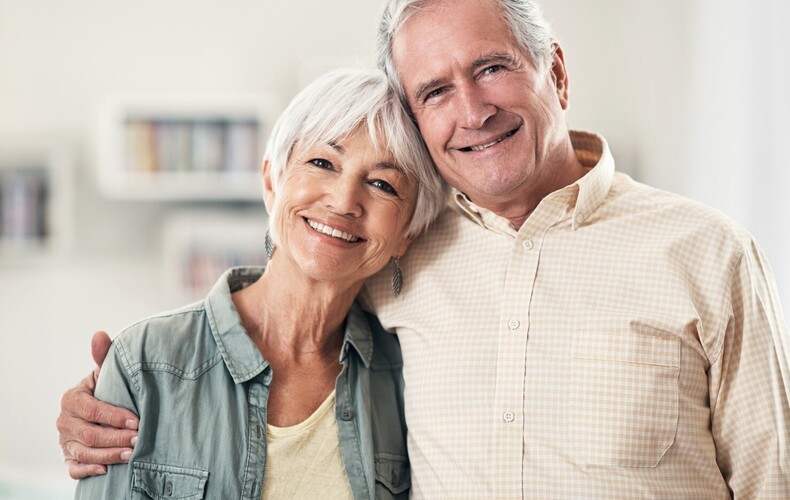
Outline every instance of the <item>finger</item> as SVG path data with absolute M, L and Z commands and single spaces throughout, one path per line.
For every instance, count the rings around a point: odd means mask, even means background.
M 139 419 L 135 414 L 127 409 L 113 406 L 95 399 L 86 378 L 78 386 L 66 392 L 61 399 L 61 414 L 58 420 L 58 428 L 61 433 L 70 436 L 76 436 L 75 429 L 70 426 L 77 425 L 77 430 L 81 430 L 80 422 L 75 422 L 70 418 L 75 417 L 91 423 L 96 423 L 110 426 L 119 429 L 127 429 L 136 430 L 139 424 Z
M 127 429 L 123 435 L 129 435 L 129 431 L 136 431 L 139 424 L 139 420 L 137 416 L 129 410 L 111 405 L 97 400 L 91 396 L 90 400 L 84 402 L 83 411 L 79 416 L 90 422 L 107 425 L 116 429 Z M 112 435 L 116 432 L 114 429 L 102 428 L 108 430 Z
M 59 430 L 60 437 L 59 441 L 63 447 L 70 442 L 74 442 L 86 447 L 95 448 L 124 448 L 133 447 L 135 443 L 138 431 L 125 429 L 117 429 L 89 423 L 75 417 L 62 416 L 58 419 L 57 426 Z M 73 458 L 69 455 L 65 454 L 66 457 Z
M 133 450 L 127 447 L 101 448 L 93 448 L 85 446 L 75 441 L 68 441 L 62 447 L 63 455 L 67 461 L 72 460 L 81 464 L 88 465 L 103 465 L 128 463 Z
M 109 336 L 105 331 L 100 330 L 95 332 L 91 340 L 91 353 L 94 361 L 98 367 L 101 367 L 110 348 L 112 342 Z
M 103 475 L 107 473 L 107 467 L 100 465 L 82 464 L 74 460 L 66 460 L 68 473 L 71 478 L 76 480 L 99 475 Z

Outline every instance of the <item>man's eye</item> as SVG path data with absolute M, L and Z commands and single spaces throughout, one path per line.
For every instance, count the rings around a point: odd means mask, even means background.
M 319 158 L 315 158 L 308 161 L 308 163 L 312 164 L 320 168 L 325 169 L 333 169 L 333 166 L 331 162 L 327 160 Z
M 390 194 L 397 195 L 398 194 L 394 188 L 390 184 L 385 181 L 381 180 L 374 180 L 369 183 L 378 189 Z
M 488 67 L 484 69 L 483 73 L 488 74 L 492 74 L 498 72 L 505 68 L 501 65 L 494 65 Z
M 429 99 L 437 97 L 444 93 L 444 89 L 442 88 L 432 90 L 425 95 L 425 100 L 429 100 Z

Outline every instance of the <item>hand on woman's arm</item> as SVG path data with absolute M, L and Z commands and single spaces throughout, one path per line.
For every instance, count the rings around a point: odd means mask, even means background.
M 94 398 L 94 391 L 100 368 L 112 342 L 106 332 L 100 331 L 95 333 L 92 339 L 92 354 L 97 367 L 76 386 L 65 393 L 61 400 L 61 412 L 57 420 L 57 426 L 61 448 L 71 477 L 78 479 L 107 473 L 106 465 L 128 462 L 137 433 L 138 417 L 131 411 L 104 403 Z

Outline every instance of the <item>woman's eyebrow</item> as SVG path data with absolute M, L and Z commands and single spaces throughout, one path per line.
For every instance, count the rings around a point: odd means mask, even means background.
M 388 162 L 379 162 L 375 164 L 374 169 L 377 170 L 393 170 L 402 173 L 401 169 L 398 168 L 394 163 Z
M 345 153 L 345 151 L 341 144 L 331 141 L 326 144 L 335 150 L 340 153 Z

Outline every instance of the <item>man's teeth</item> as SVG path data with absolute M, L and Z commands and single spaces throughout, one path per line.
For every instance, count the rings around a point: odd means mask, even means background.
M 514 132 L 508 132 L 508 133 L 493 141 L 489 143 L 481 145 L 473 146 L 468 147 L 468 150 L 473 151 L 481 151 L 496 144 L 509 137 L 513 135 Z
M 324 234 L 347 241 L 353 243 L 359 240 L 359 238 L 350 234 L 317 222 L 308 219 L 308 223 L 310 227 Z

